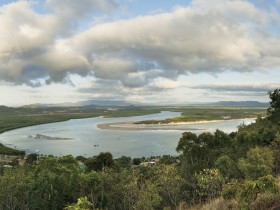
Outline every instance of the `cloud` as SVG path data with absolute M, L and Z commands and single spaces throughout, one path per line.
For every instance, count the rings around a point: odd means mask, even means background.
M 91 13 L 100 11 L 103 12 L 109 12 L 116 9 L 119 5 L 113 0 L 82 0 L 84 1 L 68 0 L 61 1 L 53 0 L 47 0 L 46 2 L 47 6 L 51 8 L 58 15 L 73 19 L 74 18 L 79 18 L 82 16 L 86 16 L 90 14 Z
M 280 38 L 269 30 L 269 25 L 280 20 L 278 12 L 271 13 L 261 9 L 248 2 L 239 0 L 231 1 L 213 0 L 209 1 L 195 0 L 187 7 L 178 7 L 171 12 L 137 17 L 131 19 L 97 24 L 83 31 L 72 29 L 71 22 L 83 21 L 86 16 L 93 18 L 95 13 L 112 11 L 118 7 L 115 1 L 87 0 L 78 2 L 74 0 L 60 1 L 49 0 L 45 3 L 51 8 L 51 13 L 43 15 L 35 12 L 26 0 L 9 4 L 0 8 L 0 28 L 5 30 L 0 35 L 0 79 L 20 84 L 24 83 L 29 84 L 31 80 L 45 78 L 49 82 L 60 82 L 70 74 L 79 74 L 83 76 L 90 74 L 99 79 L 115 81 L 123 86 L 138 88 L 151 83 L 159 78 L 174 80 L 180 75 L 197 74 L 204 72 L 211 74 L 218 74 L 222 72 L 233 71 L 244 72 L 263 71 L 280 65 Z
M 125 60 L 136 65 L 129 72 L 143 72 L 154 71 L 155 68 L 162 72 L 157 76 L 164 76 L 173 79 L 180 75 L 185 74 L 206 72 L 215 74 L 226 71 L 237 71 L 241 72 L 260 71 L 267 68 L 275 66 L 279 66 L 279 47 L 280 42 L 279 38 L 268 34 L 261 31 L 270 18 L 269 14 L 244 1 L 214 1 L 218 4 L 205 4 L 205 1 L 196 1 L 191 7 L 183 8 L 178 8 L 170 13 L 166 13 L 103 24 L 98 25 L 68 40 L 70 45 L 87 56 L 89 60 L 99 56 L 107 56 L 109 63 L 112 58 Z M 115 71 L 118 75 L 118 79 L 124 82 L 126 77 L 127 72 Z M 147 63 L 151 63 L 154 65 L 147 69 L 142 66 Z M 258 30 L 257 34 L 252 33 Z M 92 70 L 97 71 L 93 66 Z M 142 75 L 143 74 L 139 74 L 139 79 Z
M 89 19 L 89 20 L 93 19 L 94 15 L 105 13 L 109 13 L 117 9 L 119 4 L 114 0 L 85 0 L 81 1 L 73 0 L 66 0 L 62 1 L 52 0 L 46 0 L 46 6 L 51 10 L 53 14 L 57 19 L 57 21 L 63 25 L 63 29 L 62 34 L 65 36 L 76 32 L 73 30 L 76 29 L 80 23 L 83 24 L 84 19 Z
M 229 83 L 211 84 L 207 84 L 194 86 L 190 87 L 194 89 L 199 89 L 212 91 L 225 92 L 248 92 L 249 94 L 253 92 L 262 94 L 280 87 L 280 83 L 274 82 L 264 82 L 252 83 L 248 82 L 250 83 Z

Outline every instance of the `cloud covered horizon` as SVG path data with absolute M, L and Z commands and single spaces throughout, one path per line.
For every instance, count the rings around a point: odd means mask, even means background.
M 247 88 L 247 93 L 251 92 L 256 95 L 279 85 L 271 77 L 254 86 L 257 81 L 243 81 L 226 84 L 227 80 L 210 83 L 206 80 L 197 85 L 199 79 L 192 81 L 193 77 L 198 78 L 202 75 L 207 75 L 214 78 L 226 74 L 246 75 L 251 74 L 267 74 L 280 68 L 280 30 L 280 12 L 275 6 L 280 7 L 280 3 L 276 1 L 269 6 L 261 7 L 255 1 L 231 0 L 193 0 L 183 6 L 178 5 L 173 8 L 130 17 L 122 17 L 122 1 L 112 0 L 86 0 L 82 1 L 70 0 L 61 1 L 47 0 L 40 4 L 30 0 L 22 0 L 8 3 L 0 7 L 0 83 L 6 83 L 12 86 L 44 87 L 54 84 L 67 84 L 73 87 L 77 86 L 74 77 L 90 78 L 87 85 L 77 87 L 77 91 L 84 94 L 91 92 L 93 96 L 127 97 L 131 92 L 132 97 L 138 99 L 141 95 L 151 99 L 161 91 L 177 89 L 182 95 L 185 89 L 209 91 L 241 92 Z
M 280 37 L 267 30 L 271 23 L 279 24 L 280 16 L 277 12 L 272 13 L 261 9 L 246 1 L 229 1 L 213 0 L 208 4 L 200 0 L 196 0 L 186 7 L 177 7 L 173 11 L 96 24 L 81 31 L 73 31 L 71 24 L 75 24 L 83 18 L 80 14 L 85 16 L 99 12 L 108 12 L 118 8 L 117 2 L 110 0 L 103 1 L 99 0 L 78 2 L 73 0 L 62 1 L 47 0 L 46 5 L 51 8 L 48 14 L 41 14 L 35 11 L 29 1 L 21 1 L 5 5 L 0 8 L 0 28 L 5 29 L 0 35 L 1 42 L 0 47 L 0 79 L 17 84 L 24 84 L 33 85 L 32 81 L 43 78 L 48 82 L 61 82 L 70 74 L 78 74 L 83 76 L 91 74 L 99 79 L 120 81 L 126 87 L 141 87 L 160 77 L 174 79 L 181 75 L 205 73 L 214 74 L 230 71 L 244 72 L 265 71 L 280 65 Z

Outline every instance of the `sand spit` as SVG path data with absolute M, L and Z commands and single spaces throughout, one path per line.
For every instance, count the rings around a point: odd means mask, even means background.
M 207 120 L 202 121 L 184 122 L 175 122 L 163 124 L 133 124 L 137 122 L 122 122 L 110 123 L 98 124 L 97 127 L 101 129 L 121 130 L 125 130 L 129 131 L 129 130 L 133 131 L 148 130 L 181 130 L 185 131 L 200 130 L 206 130 L 208 129 L 198 128 L 186 128 L 178 127 L 176 126 L 185 125 L 204 124 L 209 123 L 222 122 L 238 120 L 254 120 L 257 118 L 245 118 L 241 119 L 221 120 L 215 120 L 205 121 Z
M 110 123 L 98 124 L 97 127 L 101 129 L 119 130 L 134 131 L 153 130 L 184 130 L 182 131 L 191 130 L 204 130 L 206 129 L 194 128 L 185 128 L 175 127 L 175 126 L 171 128 L 166 126 L 168 126 L 168 124 L 158 125 L 140 125 L 132 124 L 135 122 L 118 122 L 116 123 Z

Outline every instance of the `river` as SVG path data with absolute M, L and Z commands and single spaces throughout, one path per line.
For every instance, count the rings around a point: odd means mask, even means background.
M 252 123 L 255 120 L 233 120 L 221 122 L 210 122 L 202 124 L 190 124 L 186 125 L 170 126 L 170 130 L 165 128 L 162 130 L 158 129 L 152 130 L 121 130 L 99 129 L 97 125 L 105 123 L 136 121 L 156 119 L 163 119 L 180 116 L 180 112 L 162 112 L 160 113 L 141 116 L 114 118 L 105 118 L 101 117 L 82 119 L 75 119 L 62 122 L 45 124 L 27 127 L 8 131 L 0 135 L 0 142 L 8 146 L 23 150 L 29 153 L 33 153 L 37 151 L 39 154 L 61 156 L 70 154 L 74 156 L 82 155 L 86 157 L 90 157 L 106 151 L 111 152 L 115 158 L 122 156 L 141 157 L 147 157 L 167 154 L 172 155 L 177 155 L 175 149 L 181 136 L 185 129 L 198 134 L 204 132 L 214 132 L 217 128 L 228 133 L 237 130 L 237 126 L 244 122 L 246 124 Z M 48 135 L 48 138 L 43 138 Z M 203 129 L 201 130 L 194 130 L 196 129 Z

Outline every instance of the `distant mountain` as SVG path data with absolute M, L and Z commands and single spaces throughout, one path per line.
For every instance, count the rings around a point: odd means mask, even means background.
M 10 112 L 14 110 L 14 108 L 0 105 L 0 113 L 6 113 Z
M 55 107 L 73 107 L 92 106 L 106 106 L 104 107 L 111 106 L 129 106 L 135 104 L 133 103 L 121 100 L 105 100 L 91 99 L 93 100 L 81 101 L 72 103 L 70 102 L 54 104 L 34 104 L 26 105 L 23 107 L 28 108 L 38 108 Z
M 91 105 L 102 106 L 128 106 L 133 104 L 131 103 L 126 101 L 120 100 L 102 100 L 92 99 L 94 100 L 90 100 L 79 102 L 77 102 L 78 106 L 87 106 Z
M 254 101 L 218 101 L 220 102 L 216 102 L 207 104 L 207 105 L 220 106 L 242 106 L 259 107 L 268 107 L 269 105 L 269 103 Z

